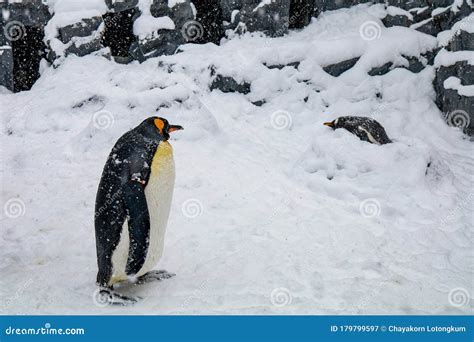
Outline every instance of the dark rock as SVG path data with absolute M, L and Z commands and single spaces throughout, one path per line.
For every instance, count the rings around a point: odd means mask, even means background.
M 229 76 L 224 76 L 217 74 L 212 83 L 210 87 L 210 90 L 218 89 L 225 93 L 232 92 L 238 92 L 244 94 L 250 93 L 251 89 L 251 84 L 246 82 L 238 82 L 233 78 Z
M 447 7 L 453 4 L 454 0 L 432 0 L 431 3 L 431 7 L 436 8 Z
M 162 55 L 169 55 L 175 53 L 180 45 L 189 42 L 199 39 L 203 34 L 203 29 L 201 24 L 194 20 L 194 14 L 189 0 L 175 4 L 172 8 L 168 7 L 168 0 L 154 0 L 150 8 L 151 14 L 155 17 L 169 16 L 175 25 L 175 30 L 160 30 L 157 35 L 150 31 L 150 37 L 138 40 L 132 43 L 130 49 L 130 55 L 135 59 L 141 62 L 149 58 L 156 57 Z
M 313 13 L 313 17 L 318 17 L 320 13 L 324 12 L 326 9 L 326 1 L 324 0 L 315 0 L 315 3 Z
M 13 75 L 13 52 L 11 46 L 6 45 L 6 42 L 0 44 L 1 45 L 0 50 L 0 86 L 3 86 L 12 91 L 14 90 Z
M 457 7 L 455 11 L 452 10 L 452 6 L 448 7 L 440 12 L 436 12 L 436 14 L 432 16 L 432 19 L 427 21 L 420 26 L 416 27 L 418 31 L 429 34 L 435 36 L 442 31 L 449 29 L 458 21 L 464 18 L 472 13 L 472 9 L 470 5 L 465 0 L 458 9 Z
M 250 102 L 254 105 L 259 107 L 263 106 L 266 102 L 265 100 L 257 100 L 259 101 Z
M 415 57 L 401 56 L 404 58 L 408 61 L 409 65 L 406 68 L 412 72 L 417 73 L 424 69 L 425 65 L 423 64 L 421 60 Z
M 310 22 L 315 9 L 315 0 L 292 0 L 290 4 L 289 27 L 291 29 L 299 29 L 307 26 Z
M 134 20 L 138 17 L 139 13 L 137 8 L 130 9 L 115 13 L 108 13 L 103 16 L 105 27 L 104 33 L 102 37 L 102 44 L 105 46 L 110 48 L 112 56 L 114 56 L 116 60 L 127 62 L 131 59 L 130 50 L 131 44 L 137 40 L 137 39 L 133 32 L 133 26 Z
M 43 41 L 44 37 L 44 32 L 42 27 L 25 26 L 24 34 L 22 35 L 21 39 L 15 40 L 11 42 L 14 63 L 13 68 L 13 72 L 14 92 L 29 90 L 40 76 L 39 69 L 40 60 L 44 57 L 46 47 Z
M 135 8 L 138 4 L 138 0 L 123 0 L 119 1 L 113 0 L 105 0 L 105 2 L 107 6 L 110 11 L 116 13 L 129 10 Z
M 469 64 L 468 61 L 458 61 L 453 65 L 447 66 L 443 66 L 439 67 L 436 71 L 436 76 L 434 80 L 434 85 L 435 89 L 438 94 L 442 94 L 444 89 L 443 85 L 445 80 L 452 76 L 456 77 L 460 79 L 462 85 L 470 85 L 474 84 L 474 65 Z
M 39 0 L 24 0 L 20 1 L 5 1 L 5 4 L 0 1 L 1 9 L 9 12 L 9 21 L 20 21 L 23 25 L 36 27 L 41 26 L 45 26 L 51 17 L 48 6 L 46 5 L 45 1 Z
M 164 34 L 159 36 L 158 38 L 141 40 L 136 42 L 132 43 L 130 50 L 130 55 L 136 60 L 142 62 L 149 58 L 156 57 L 162 55 L 170 55 L 175 53 L 179 45 L 177 44 L 182 38 L 181 33 L 174 31 Z
M 431 17 L 431 13 L 432 9 L 428 6 L 424 6 L 426 7 L 422 7 L 422 9 L 418 8 L 413 9 L 409 12 L 411 13 L 413 17 L 413 21 L 416 23 L 420 22 L 427 19 Z
M 45 47 L 43 43 L 44 31 L 44 27 L 51 17 L 49 10 L 44 1 L 40 0 L 25 0 L 21 1 L 0 1 L 0 36 L 0 84 L 13 91 L 29 90 L 39 76 L 39 63 L 45 52 Z M 4 14 L 8 12 L 8 17 Z
M 445 113 L 448 124 L 453 126 L 461 126 L 464 132 L 470 135 L 474 135 L 474 97 L 464 96 L 460 95 L 457 90 L 451 89 L 445 89 L 444 82 L 450 77 L 457 77 L 460 81 L 462 85 L 474 85 L 474 66 L 467 61 L 459 61 L 454 64 L 449 66 L 440 66 L 436 71 L 436 76 L 433 82 L 433 84 L 436 94 L 436 105 Z
M 340 75 L 354 66 L 360 58 L 361 57 L 355 57 L 355 58 L 337 63 L 333 64 L 323 67 L 323 70 L 329 74 L 336 77 Z
M 103 19 L 100 17 L 93 17 L 91 18 L 85 18 L 78 22 L 58 29 L 59 34 L 58 38 L 61 42 L 65 44 L 69 42 L 72 38 L 77 37 L 87 37 L 92 35 L 99 27 L 103 23 Z
M 448 125 L 460 127 L 463 131 L 465 133 L 469 135 L 474 135 L 474 97 L 463 96 L 459 95 L 457 91 L 452 89 L 445 89 L 440 98 L 440 109 L 445 113 L 445 117 Z
M 82 57 L 92 53 L 100 50 L 104 47 L 101 42 L 101 36 L 97 36 L 87 43 L 79 45 L 76 45 L 76 43 L 71 44 L 67 49 L 66 47 L 65 54 L 66 56 L 72 54 Z
M 0 84 L 15 92 L 30 89 L 39 77 L 39 65 L 41 60 L 45 55 L 45 46 L 43 42 L 44 34 L 44 26 L 32 26 L 24 25 L 18 21 L 9 21 L 5 23 L 2 22 L 0 34 L 1 71 L 0 78 Z
M 422 54 L 423 57 L 426 58 L 427 62 L 428 65 L 432 65 L 434 64 L 434 60 L 437 54 L 437 53 L 443 48 L 439 47 L 432 50 L 430 50 Z
M 474 33 L 470 33 L 466 31 L 462 30 L 460 30 L 451 40 L 447 46 L 448 51 L 456 51 L 467 50 L 474 51 Z M 471 23 L 471 25 L 474 25 L 474 23 Z
M 325 10 L 335 10 L 343 8 L 348 8 L 352 6 L 354 2 L 353 0 L 336 0 L 332 1 L 325 1 L 324 11 Z
M 199 1 L 194 1 L 193 3 L 196 9 L 196 20 L 202 27 L 202 35 L 192 42 L 199 43 L 203 43 L 212 42 L 219 45 L 221 38 L 225 37 L 224 36 L 224 31 L 223 20 L 224 22 L 223 12 L 220 6 L 219 0 L 203 0 Z
M 177 30 L 181 30 L 186 22 L 194 20 L 194 14 L 189 0 L 186 0 L 182 2 L 176 3 L 172 8 L 168 7 L 168 0 L 154 0 L 150 8 L 151 14 L 155 17 L 169 16 L 175 24 Z
M 372 68 L 368 73 L 370 76 L 375 76 L 387 74 L 392 68 L 393 64 L 392 62 L 388 62 L 383 65 L 378 67 L 376 67 Z
M 284 35 L 288 31 L 289 23 L 290 2 L 286 0 L 277 0 L 273 1 L 268 4 L 264 4 L 259 0 L 242 0 L 242 8 L 239 21 L 240 31 L 248 31 L 253 32 L 257 31 L 262 32 L 271 37 L 276 37 Z
M 222 12 L 223 17 L 225 21 L 231 22 L 232 14 L 235 10 L 240 11 L 242 8 L 242 0 L 220 0 L 220 5 Z
M 390 6 L 393 6 L 401 8 L 405 10 L 410 10 L 414 8 L 422 8 L 429 5 L 430 4 L 432 0 L 388 0 L 387 4 Z
M 437 35 L 440 31 L 440 30 L 434 21 L 432 17 L 430 20 L 428 20 L 421 25 L 417 25 L 416 30 L 421 32 L 427 34 L 434 36 L 438 36 Z
M 297 69 L 300 63 L 299 61 L 295 61 L 297 62 L 292 62 L 287 64 L 283 64 L 271 65 L 264 64 L 267 68 L 272 69 L 280 69 L 280 70 L 288 66 L 293 67 L 296 69 Z
M 408 27 L 412 24 L 412 22 L 408 16 L 403 15 L 399 15 L 391 16 L 393 15 L 388 15 L 382 19 L 382 21 L 385 27 L 401 26 Z

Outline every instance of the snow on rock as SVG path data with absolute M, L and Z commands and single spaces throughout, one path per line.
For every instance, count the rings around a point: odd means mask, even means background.
M 105 2 L 102 0 L 83 0 L 79 1 L 63 0 L 57 0 L 53 3 L 48 5 L 51 7 L 54 13 L 76 12 L 89 11 L 96 11 L 96 13 L 104 13 L 107 8 Z
M 439 33 L 437 37 L 439 42 L 440 46 L 446 46 L 453 38 L 456 35 L 463 31 L 470 33 L 474 33 L 474 12 L 468 16 L 457 22 L 448 30 L 443 31 Z
M 144 39 L 148 37 L 151 37 L 156 34 L 160 30 L 174 30 L 175 26 L 174 22 L 167 16 L 156 18 L 149 15 L 141 15 L 134 23 L 134 34 L 138 36 L 140 39 Z
M 0 94 L 2 125 L 2 227 L 0 256 L 3 261 L 0 294 L 3 311 L 14 314 L 469 314 L 472 301 L 460 306 L 452 306 L 452 290 L 460 288 L 472 295 L 472 176 L 474 169 L 472 145 L 457 127 L 448 127 L 434 102 L 433 80 L 436 70 L 430 65 L 417 74 L 399 67 L 381 76 L 368 76 L 367 69 L 395 60 L 397 55 L 417 56 L 436 44 L 429 36 L 403 28 L 384 29 L 378 37 L 368 42 L 360 37 L 360 24 L 381 19 L 368 13 L 366 6 L 326 13 L 302 30 L 274 40 L 255 33 L 222 41 L 222 46 L 185 44 L 181 53 L 123 65 L 95 56 L 68 56 L 59 68 L 47 68 L 30 92 Z M 144 298 L 133 307 L 101 307 L 94 304 L 96 265 L 93 219 L 95 195 L 103 166 L 112 146 L 121 135 L 151 115 L 161 115 L 186 129 L 173 135 L 171 142 L 174 148 L 177 176 L 163 258 L 156 267 L 178 273 L 173 279 L 141 286 L 123 285 L 119 291 Z M 363 142 L 345 130 L 332 130 L 321 123 L 343 115 L 360 115 L 374 118 L 384 126 L 393 143 L 379 146 Z M 250 83 L 250 94 L 209 91 L 214 71 Z M 338 77 L 329 76 L 322 67 L 353 56 L 362 56 L 355 66 Z M 285 305 L 274 305 L 277 291 L 285 292 Z M 263 99 L 259 107 L 251 103 Z
M 448 66 L 453 65 L 457 62 L 466 60 L 469 64 L 474 65 L 474 51 L 460 51 L 452 52 L 442 49 L 436 56 L 434 63 L 434 67 L 444 66 Z
M 474 96 L 474 85 L 461 85 L 461 80 L 456 77 L 452 76 L 450 77 L 444 81 L 444 88 L 457 90 L 458 94 L 464 96 Z
M 107 7 L 104 1 L 100 0 L 75 1 L 63 0 L 57 0 L 50 6 L 53 10 L 54 14 L 45 27 L 45 41 L 52 50 L 52 54 L 49 58 L 53 60 L 63 57 L 71 53 L 81 56 L 95 52 L 100 51 L 103 47 L 100 41 L 105 27 L 101 16 L 107 12 Z M 104 54 L 107 55 L 109 51 L 104 49 Z
M 168 7 L 172 8 L 178 4 L 183 3 L 187 2 L 185 1 L 187 0 L 168 0 Z

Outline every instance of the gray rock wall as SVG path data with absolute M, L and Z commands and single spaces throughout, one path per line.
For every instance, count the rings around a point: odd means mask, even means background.
M 439 53 L 434 63 L 438 62 L 435 79 L 433 83 L 436 93 L 436 103 L 445 115 L 446 120 L 449 125 L 461 127 L 468 135 L 474 135 L 474 96 L 466 95 L 456 89 L 450 88 L 449 79 L 457 79 L 461 86 L 465 86 L 474 85 L 474 58 L 467 59 L 461 58 L 455 58 L 452 63 L 447 64 L 443 62 L 445 56 L 455 56 L 456 52 L 467 51 L 472 51 L 474 55 L 474 33 L 467 32 L 466 30 L 474 25 L 474 16 L 465 19 L 462 23 L 466 22 L 466 25 L 461 25 L 443 49 Z
M 309 24 L 312 18 L 317 17 L 321 12 L 354 6 L 363 3 L 384 3 L 387 9 L 387 15 L 382 21 L 386 27 L 404 26 L 438 37 L 456 27 L 450 39 L 438 49 L 422 56 L 422 60 L 412 57 L 406 57 L 411 72 L 419 72 L 428 64 L 435 63 L 436 75 L 433 85 L 437 95 L 436 102 L 445 115 L 448 123 L 460 126 L 469 134 L 474 134 L 473 97 L 461 94 L 452 85 L 453 77 L 458 78 L 461 86 L 473 85 L 473 66 L 466 60 L 458 60 L 450 65 L 436 65 L 436 56 L 443 52 L 474 51 L 474 38 L 470 28 L 474 25 L 474 20 L 468 17 L 473 11 L 472 1 L 436 0 L 331 0 L 276 0 L 269 2 L 258 0 L 187 0 L 170 7 L 167 0 L 154 0 L 149 9 L 140 8 L 139 0 L 126 0 L 120 1 L 104 0 L 108 12 L 101 16 L 83 18 L 75 23 L 57 28 L 57 37 L 45 39 L 48 46 L 44 49 L 48 60 L 57 64 L 60 59 L 70 54 L 82 56 L 92 53 L 99 53 L 106 56 L 110 53 L 118 62 L 142 61 L 159 55 L 175 53 L 180 45 L 186 43 L 219 43 L 226 30 L 230 29 L 236 32 L 262 32 L 272 37 L 282 36 L 290 29 L 299 29 Z M 21 33 L 29 28 L 43 29 L 51 18 L 50 9 L 40 0 L 25 0 L 21 2 L 0 4 L 3 13 L 8 12 L 8 16 L 0 17 L 2 28 L 0 36 L 0 84 L 12 90 L 18 90 L 15 86 L 17 75 L 26 70 L 36 76 L 30 65 L 20 66 L 17 56 L 24 58 L 24 46 L 5 36 L 4 32 Z M 170 18 L 174 25 L 139 37 L 134 34 L 133 28 L 136 19 L 147 15 L 156 18 Z M 324 70 L 336 77 L 354 65 L 354 59 L 326 66 Z M 241 91 L 241 86 L 222 75 L 214 84 L 214 88 L 224 88 L 228 91 Z M 369 75 L 381 75 L 391 71 L 393 67 L 390 63 L 369 70 Z M 455 111 L 468 117 L 460 125 L 458 120 L 451 120 Z
M 51 18 L 48 7 L 40 0 L 22 0 L 24 1 L 6 2 L 0 3 L 0 84 L 10 90 L 15 91 L 26 90 L 30 88 L 39 76 L 38 70 L 40 61 L 43 56 L 45 48 L 42 43 L 43 31 L 44 27 Z

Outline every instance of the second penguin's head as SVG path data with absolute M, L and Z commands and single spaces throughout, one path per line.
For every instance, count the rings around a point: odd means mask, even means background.
M 342 118 L 338 118 L 330 122 L 324 122 L 323 125 L 330 127 L 334 130 L 338 128 L 340 128 L 344 127 L 345 121 L 346 121 L 344 117 L 340 117 Z
M 146 135 L 154 138 L 159 137 L 166 141 L 170 138 L 170 133 L 175 131 L 185 129 L 179 125 L 173 125 L 169 124 L 168 120 L 161 117 L 154 116 L 146 119 L 140 125 L 140 127 Z

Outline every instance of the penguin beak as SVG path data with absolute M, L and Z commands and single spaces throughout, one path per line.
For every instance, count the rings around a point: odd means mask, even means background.
M 328 127 L 334 128 L 334 123 L 332 122 L 326 122 L 322 124 L 328 126 L 330 126 Z
M 170 125 L 168 131 L 170 133 L 176 131 L 185 129 L 182 126 L 178 125 Z

